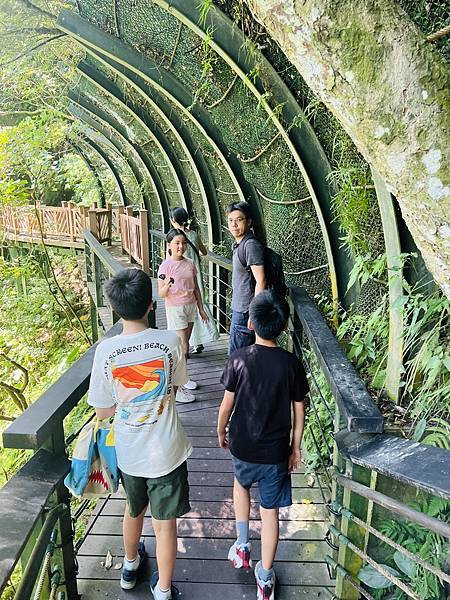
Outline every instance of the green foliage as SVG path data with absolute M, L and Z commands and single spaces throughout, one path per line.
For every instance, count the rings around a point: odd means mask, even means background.
M 0 204 L 22 204 L 31 200 L 38 200 L 45 204 L 58 204 L 63 200 L 69 200 L 77 187 L 68 188 L 67 181 L 71 179 L 66 168 L 59 172 L 59 159 L 66 156 L 69 148 L 66 139 L 73 120 L 66 110 L 67 92 L 75 76 L 75 68 L 81 53 L 76 44 L 58 30 L 55 25 L 56 16 L 61 9 L 71 4 L 63 1 L 49 0 L 26 3 L 18 0 L 4 0 L 0 4 L 0 34 L 2 41 L 0 56 L 0 101 L 2 108 L 0 115 Z M 84 181 L 91 181 L 91 189 L 95 187 L 90 174 Z
M 55 302 L 39 266 L 39 258 L 37 254 L 11 262 L 0 261 L 0 277 L 1 285 L 0 298 L 2 309 L 0 313 L 0 351 L 27 371 L 29 380 L 24 392 L 28 404 L 32 403 L 53 382 L 86 350 L 86 345 L 75 328 L 75 320 L 70 328 L 66 316 Z M 80 318 L 85 321 L 88 316 L 88 309 L 86 292 L 74 257 L 60 256 L 53 256 L 57 277 Z M 12 475 L 29 457 L 29 453 L 0 448 L 0 485 Z M 21 381 L 22 371 L 10 361 L 0 357 L 0 381 L 18 387 Z M 12 400 L 10 395 L 0 385 L 0 413 L 13 420 L 22 411 Z M 9 421 L 1 419 L 0 427 L 6 425 Z
M 325 377 L 315 358 L 314 353 L 310 350 L 304 350 L 304 356 L 310 367 L 312 373 L 308 378 L 310 389 L 310 397 L 305 424 L 304 435 L 302 445 L 302 461 L 305 466 L 305 473 L 316 471 L 324 473 L 324 468 L 328 466 L 331 462 L 331 458 L 329 448 L 333 448 L 333 441 L 330 434 L 333 430 L 333 420 L 331 415 L 334 414 L 334 398 L 326 382 Z M 330 413 L 326 408 L 324 400 L 330 408 Z
M 385 589 L 391 587 L 392 585 L 391 581 L 387 577 L 382 574 L 376 569 L 370 565 L 367 565 L 361 569 L 358 574 L 358 578 L 366 585 L 371 588 L 378 589 Z M 380 566 L 385 568 L 390 574 L 397 577 L 400 575 L 397 570 L 384 564 Z
M 57 176 L 57 157 L 63 151 L 66 125 L 60 118 L 49 112 L 43 112 L 37 117 L 23 119 L 17 126 L 0 130 L 0 204 L 6 204 L 10 203 L 19 204 L 35 199 L 41 201 L 51 197 L 51 192 L 57 192 L 60 187 Z
M 86 206 L 92 206 L 96 201 L 100 207 L 100 197 L 98 185 L 95 177 L 88 167 L 85 161 L 79 155 L 72 153 L 68 153 L 59 159 L 58 168 L 58 175 L 67 193 L 71 195 L 71 200 L 79 204 Z
M 52 109 L 66 116 L 67 90 L 72 78 L 75 74 L 75 65 L 81 53 L 76 44 L 58 30 L 55 25 L 56 16 L 61 9 L 70 6 L 69 2 L 52 0 L 46 1 L 36 0 L 35 5 L 38 10 L 32 10 L 26 3 L 19 0 L 3 0 L 0 4 L 0 36 L 2 40 L 0 55 L 0 102 L 2 106 L 0 117 L 0 124 L 15 125 L 24 117 L 38 115 L 44 110 Z
M 330 183 L 336 187 L 337 191 L 333 198 L 333 209 L 338 218 L 340 227 L 343 233 L 342 240 L 355 257 L 365 256 L 373 252 L 373 245 L 368 234 L 372 222 L 378 210 L 376 199 L 368 166 L 364 163 L 346 162 L 345 156 L 341 156 L 337 167 L 329 176 Z
M 449 421 L 436 417 L 428 421 L 424 418 L 420 419 L 416 426 L 413 436 L 411 437 L 412 441 L 419 441 L 424 444 L 434 445 L 443 449 L 450 450 L 450 426 Z
M 379 528 L 381 532 L 395 542 L 399 544 L 416 556 L 436 567 L 442 568 L 448 551 L 445 541 L 442 537 L 412 522 L 393 520 L 386 520 L 381 523 Z M 412 561 L 399 551 L 394 551 L 392 547 L 385 545 L 386 563 L 390 563 L 401 571 L 401 578 L 424 600 L 444 600 L 445 596 L 442 584 L 438 578 L 420 565 Z M 439 519 L 444 522 L 448 522 L 450 515 L 450 503 L 439 498 L 434 497 L 409 504 L 411 507 L 419 511 Z M 391 587 L 388 597 L 400 600 L 406 600 L 407 596 L 397 589 L 393 596 Z M 379 598 L 385 598 L 382 594 Z M 371 584 L 364 580 L 367 585 Z
M 203 28 L 206 24 L 206 20 L 210 9 L 213 4 L 213 0 L 201 0 L 198 5 L 199 13 L 199 23 Z

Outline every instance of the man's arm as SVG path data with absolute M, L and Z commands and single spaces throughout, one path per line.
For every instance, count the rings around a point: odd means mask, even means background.
M 95 408 L 96 416 L 99 420 L 107 419 L 113 416 L 114 416 L 116 407 L 114 404 L 113 406 L 106 408 Z
M 301 460 L 301 444 L 304 427 L 304 402 L 293 402 L 294 413 L 293 418 L 293 429 L 292 452 L 290 456 L 288 465 L 290 471 L 299 468 Z
M 228 424 L 234 405 L 234 392 L 227 391 L 226 389 L 219 411 L 217 427 L 218 440 L 219 446 L 225 449 L 228 447 L 228 440 L 226 436 L 226 428 Z
M 250 265 L 250 268 L 255 279 L 255 296 L 266 288 L 266 280 L 264 268 L 264 265 Z
M 205 256 L 207 255 L 207 249 L 201 240 L 199 236 L 198 239 L 198 250 L 200 254 L 200 255 Z

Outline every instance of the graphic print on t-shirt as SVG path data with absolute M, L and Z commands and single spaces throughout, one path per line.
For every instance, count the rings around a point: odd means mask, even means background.
M 150 426 L 155 424 L 163 412 L 168 398 L 168 390 L 164 355 L 143 363 L 133 363 L 123 364 L 119 366 L 113 363 L 110 368 L 114 382 L 118 406 L 117 417 L 126 422 L 127 426 L 135 427 Z

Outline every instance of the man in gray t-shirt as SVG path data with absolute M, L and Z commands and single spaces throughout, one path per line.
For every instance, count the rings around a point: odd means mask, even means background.
M 265 289 L 264 254 L 264 246 L 254 236 L 251 230 L 252 220 L 249 204 L 245 202 L 229 204 L 226 211 L 229 230 L 235 240 L 233 245 L 232 298 L 232 317 L 230 330 L 229 353 L 239 348 L 253 344 L 255 340 L 254 332 L 248 329 L 248 311 L 250 303 L 255 295 Z

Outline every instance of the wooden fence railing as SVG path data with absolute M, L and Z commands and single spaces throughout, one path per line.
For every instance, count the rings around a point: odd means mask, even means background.
M 106 208 L 90 208 L 76 205 L 71 202 L 63 202 L 59 207 L 40 205 L 36 207 L 29 205 L 17 207 L 2 207 L 0 211 L 0 228 L 7 239 L 15 241 L 30 241 L 35 242 L 43 238 L 45 242 L 54 245 L 73 247 L 83 247 L 83 232 L 86 228 L 91 230 L 100 242 L 106 242 L 111 243 L 114 234 L 112 213 L 114 209 L 111 204 Z
M 136 217 L 134 216 L 132 207 L 128 207 L 124 210 L 122 206 L 119 209 L 119 228 L 122 251 L 130 256 L 131 261 L 139 264 L 146 273 L 150 273 L 149 237 L 148 220 L 148 214 L 147 210 L 141 209 Z

